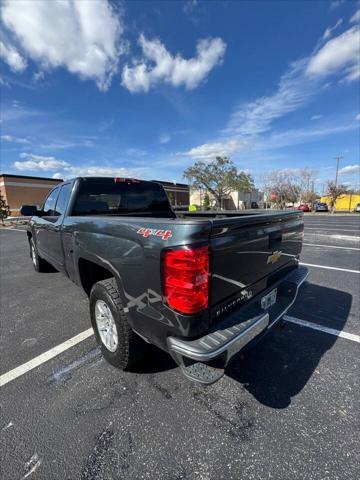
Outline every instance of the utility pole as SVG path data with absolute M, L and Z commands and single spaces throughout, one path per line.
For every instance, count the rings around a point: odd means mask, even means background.
M 339 162 L 342 158 L 343 160 L 343 156 L 337 156 L 336 158 L 335 156 L 336 163 L 337 161 L 336 165 L 336 169 L 335 184 L 335 188 L 337 185 L 338 178 Z

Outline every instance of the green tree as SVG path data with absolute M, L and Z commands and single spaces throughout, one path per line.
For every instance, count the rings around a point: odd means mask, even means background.
M 238 170 L 232 161 L 227 157 L 223 157 L 217 156 L 213 161 L 209 162 L 198 161 L 192 166 L 185 170 L 183 175 L 189 182 L 193 188 L 203 188 L 213 195 L 216 201 L 216 207 L 221 207 L 223 199 L 233 191 L 250 192 L 254 189 L 254 185 L 252 177 L 244 172 Z
M 10 213 L 10 209 L 2 195 L 0 191 L 0 216 L 2 224 L 4 224 L 4 219 L 8 217 Z
M 347 193 L 348 193 L 348 188 L 344 185 L 338 185 L 333 181 L 328 181 L 327 183 L 327 187 L 328 195 L 330 198 L 330 209 L 331 213 L 333 213 L 335 209 L 335 205 L 337 198 Z

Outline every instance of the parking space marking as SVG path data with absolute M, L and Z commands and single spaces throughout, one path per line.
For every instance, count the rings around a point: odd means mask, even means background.
M 306 225 L 317 226 L 325 226 L 338 227 L 340 228 L 344 226 L 355 227 L 359 226 L 360 224 L 360 223 L 353 222 L 351 223 L 342 223 L 338 224 L 334 223 L 329 223 L 331 222 L 325 223 L 308 222 L 304 222 L 306 227 Z
M 23 375 L 29 371 L 48 361 L 81 342 L 93 335 L 93 330 L 94 329 L 90 328 L 64 342 L 58 345 L 38 356 L 6 373 L 0 376 L 0 387 L 1 387 L 10 382 Z
M 331 245 L 317 244 L 307 243 L 303 243 L 303 246 L 310 246 L 328 248 L 333 248 L 342 249 L 359 251 L 360 249 L 360 248 L 352 247 L 339 246 Z
M 342 240 L 352 240 L 350 241 L 359 240 L 360 238 L 360 236 L 347 235 L 343 235 L 337 234 L 339 235 L 333 234 L 313 233 L 307 233 L 305 230 L 304 235 L 307 236 L 323 236 L 331 239 Z
M 15 228 L 10 228 L 6 227 L 1 229 L 0 228 L 0 232 L 1 230 L 14 231 L 27 232 L 27 230 Z
M 327 266 L 323 265 L 313 264 L 300 262 L 300 265 L 318 268 L 328 269 L 331 270 L 342 271 L 350 273 L 360 274 L 360 270 L 354 270 L 336 267 Z
M 360 343 L 360 336 L 346 332 L 327 327 L 290 316 L 287 315 L 283 317 L 285 321 L 300 325 L 309 328 L 320 331 L 356 342 L 356 343 Z
M 360 229 L 345 229 L 340 226 L 337 228 L 327 228 L 325 227 L 321 228 L 309 227 L 305 225 L 305 230 L 320 230 L 318 229 L 325 231 L 336 231 L 340 230 L 345 231 L 350 231 L 359 232 L 360 234 Z

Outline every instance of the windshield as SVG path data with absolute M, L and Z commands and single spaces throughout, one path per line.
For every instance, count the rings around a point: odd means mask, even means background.
M 172 214 L 167 196 L 163 188 L 155 183 L 139 182 L 141 183 L 94 183 L 83 183 L 80 187 L 75 205 L 73 211 L 73 215 L 92 215 L 96 214 L 109 215 L 122 215 L 154 213 L 161 213 Z

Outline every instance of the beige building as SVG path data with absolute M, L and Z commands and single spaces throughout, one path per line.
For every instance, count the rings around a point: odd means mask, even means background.
M 8 174 L 0 174 L 0 190 L 3 197 L 10 208 L 10 216 L 19 216 L 21 206 L 26 204 L 37 205 L 39 209 L 42 205 L 49 190 L 62 181 L 57 179 L 29 176 L 12 175 Z
M 240 209 L 251 208 L 252 201 L 258 204 L 263 201 L 263 194 L 259 190 L 255 189 L 252 192 L 248 193 L 233 191 L 223 199 L 222 205 L 222 209 L 227 210 L 236 210 Z M 193 205 L 202 206 L 204 201 L 204 197 L 206 193 L 206 190 L 191 190 L 190 197 L 190 203 Z M 215 199 L 209 192 L 209 196 L 211 207 L 215 207 Z

